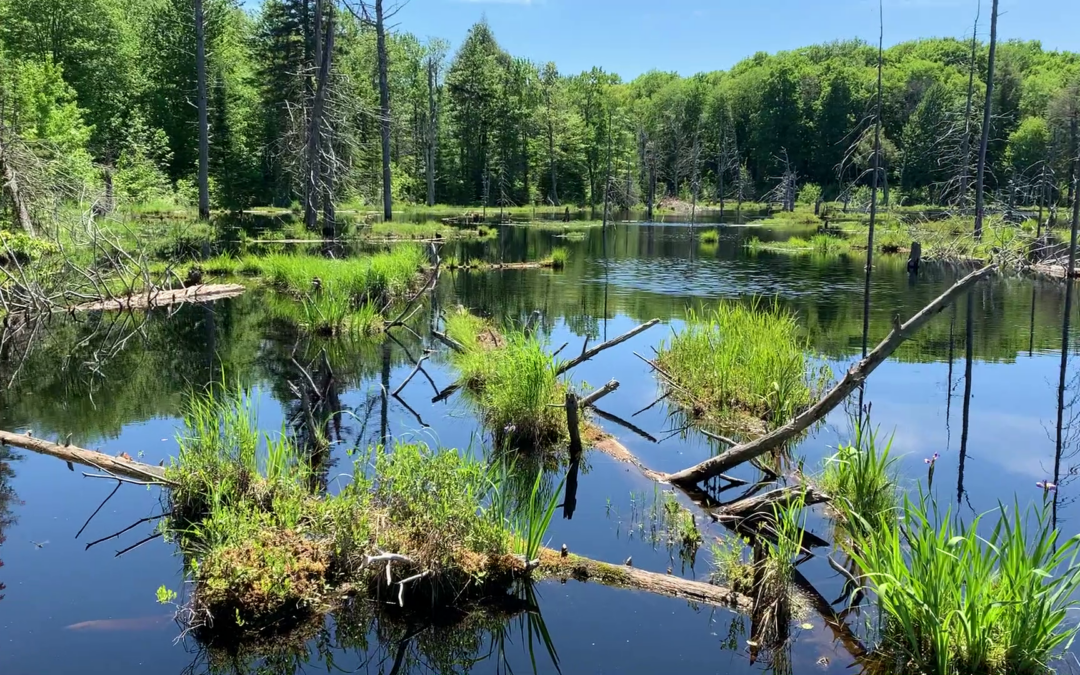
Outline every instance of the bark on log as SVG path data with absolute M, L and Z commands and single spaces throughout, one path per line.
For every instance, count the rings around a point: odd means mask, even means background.
M 464 353 L 465 349 L 462 345 L 445 334 L 438 331 L 432 331 L 432 336 L 445 344 L 454 351 L 458 353 Z
M 169 485 L 163 468 L 132 461 L 71 445 L 62 445 L 23 434 L 17 434 L 0 430 L 0 443 L 59 458 L 69 462 L 104 470 L 120 476 L 136 480 Z
M 624 334 L 584 352 L 578 357 L 561 365 L 555 374 L 560 375 L 588 360 L 605 350 L 626 341 L 652 327 L 659 323 L 660 319 L 654 319 L 633 329 Z
M 738 593 L 731 589 L 669 575 L 650 572 L 622 565 L 615 565 L 573 555 L 562 556 L 560 552 L 550 549 L 542 549 L 539 570 L 546 575 L 565 580 L 574 579 L 582 582 L 595 581 L 607 586 L 644 591 L 660 595 L 684 599 L 705 604 L 736 609 L 741 612 L 749 612 L 753 606 L 753 601 L 749 596 Z
M 583 451 L 580 430 L 578 411 L 578 400 L 576 395 L 572 392 L 567 392 L 565 398 L 565 406 L 567 422 L 567 426 L 570 438 L 570 443 L 569 452 L 572 461 L 578 461 Z
M 123 297 L 80 304 L 69 309 L 73 311 L 114 311 L 132 309 L 147 309 L 189 302 L 209 302 L 241 295 L 247 288 L 237 284 L 201 284 L 180 289 L 155 291 L 147 295 L 132 295 Z
M 741 520 L 750 519 L 764 516 L 771 517 L 775 509 L 783 509 L 803 498 L 805 506 L 822 503 L 828 501 L 830 497 L 810 486 L 789 486 L 754 496 L 714 509 L 713 513 L 720 521 L 736 519 Z
M 594 405 L 596 401 L 619 388 L 620 384 L 617 380 L 612 379 L 603 387 L 592 392 L 588 395 L 580 399 L 578 407 L 583 408 Z
M 992 272 L 994 267 L 987 266 L 968 274 L 901 326 L 897 320 L 893 329 L 875 349 L 851 368 L 841 381 L 819 401 L 783 426 L 761 437 L 734 447 L 693 467 L 666 476 L 666 481 L 678 484 L 694 484 L 725 472 L 743 463 L 784 445 L 824 417 L 842 402 L 865 381 L 867 377 L 905 341 L 913 335 L 932 318 L 947 307 L 971 286 Z
M 3 181 L 3 187 L 7 192 L 13 204 L 18 226 L 32 236 L 36 234 L 30 214 L 29 206 L 25 194 L 20 190 L 18 175 L 5 150 L 4 146 L 0 142 L 0 168 L 2 168 Z

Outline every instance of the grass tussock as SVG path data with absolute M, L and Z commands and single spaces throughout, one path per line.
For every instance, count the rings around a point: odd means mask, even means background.
M 719 234 L 716 230 L 711 229 L 703 231 L 698 240 L 703 244 L 717 244 L 719 241 Z
M 755 237 L 747 242 L 746 247 L 752 251 L 770 251 L 801 254 L 836 255 L 849 253 L 852 248 L 851 242 L 845 239 L 823 234 L 818 234 L 808 239 L 796 236 L 783 241 L 776 241 L 764 242 Z
M 556 269 L 564 269 L 569 260 L 570 256 L 569 250 L 564 247 L 556 247 L 552 249 L 550 256 L 541 261 L 541 266 Z
M 905 497 L 899 518 L 883 517 L 856 530 L 852 556 L 863 572 L 863 580 L 878 598 L 881 614 L 880 635 L 870 658 L 888 672 L 918 672 L 936 675 L 960 675 L 972 673 L 1031 675 L 1050 672 L 1049 663 L 1075 636 L 1079 626 L 1066 615 L 1077 607 L 1076 593 L 1080 586 L 1080 570 L 1076 557 L 1080 534 L 1062 542 L 1058 531 L 1051 527 L 1045 507 L 1024 515 L 1015 503 L 1011 511 L 1001 506 L 989 537 L 979 536 L 986 513 L 966 524 L 948 510 L 942 515 L 933 500 L 921 493 L 918 502 Z M 848 518 L 861 518 L 852 511 Z
M 897 470 L 897 458 L 891 454 L 892 437 L 880 448 L 877 439 L 877 430 L 868 427 L 854 419 L 854 438 L 850 444 L 839 446 L 836 453 L 826 459 L 825 465 L 819 478 L 820 486 L 832 499 L 834 504 L 843 504 L 837 511 L 842 518 L 840 525 L 847 534 L 866 534 L 857 531 L 864 523 L 877 523 L 880 519 L 894 517 L 898 507 Z M 850 519 L 842 516 L 849 513 L 859 514 L 859 519 Z
M 286 435 L 259 433 L 250 395 L 207 395 L 192 400 L 179 438 L 180 454 L 166 474 L 176 485 L 169 495 L 173 514 L 166 526 L 167 534 L 178 541 L 194 585 L 192 600 L 193 617 L 208 615 L 218 622 L 258 631 L 299 615 L 327 611 L 346 591 L 407 602 L 453 602 L 466 593 L 481 593 L 491 585 L 502 587 L 525 572 L 520 556 L 537 555 L 554 509 L 554 499 L 534 493 L 530 508 L 512 513 L 500 496 L 506 479 L 480 461 L 451 450 L 435 450 L 421 444 L 400 444 L 391 449 L 376 447 L 353 457 L 352 480 L 333 495 L 315 494 L 309 462 Z M 386 561 L 369 565 L 368 558 L 389 551 L 409 558 L 392 562 L 388 582 Z M 413 581 L 403 592 L 401 580 Z
M 561 443 L 568 436 L 564 411 L 551 405 L 563 403 L 568 386 L 557 376 L 558 363 L 538 338 L 516 331 L 504 336 L 489 322 L 460 309 L 447 316 L 446 334 L 464 347 L 462 352 L 452 352 L 450 359 L 498 447 L 529 448 L 547 448 Z
M 826 366 L 815 366 L 793 313 L 755 300 L 751 305 L 726 301 L 707 314 L 690 313 L 683 331 L 661 344 L 657 359 L 659 367 L 672 379 L 668 381 L 674 400 L 694 416 L 721 426 L 749 431 L 759 430 L 762 423 L 776 425 L 784 423 L 809 404 L 831 375 Z

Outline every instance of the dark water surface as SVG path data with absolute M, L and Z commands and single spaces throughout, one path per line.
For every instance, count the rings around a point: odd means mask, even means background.
M 0 428 L 32 432 L 156 464 L 175 454 L 178 417 L 191 390 L 224 377 L 256 388 L 261 427 L 272 432 L 290 424 L 300 407 L 286 382 L 297 375 L 290 358 L 314 363 L 313 378 L 332 381 L 341 415 L 331 431 L 336 443 L 326 476 L 331 489 L 345 479 L 344 448 L 390 439 L 422 439 L 448 447 L 481 447 L 483 431 L 460 398 L 432 405 L 433 387 L 419 376 L 395 399 L 387 396 L 413 369 L 408 357 L 436 345 L 399 335 L 400 343 L 300 342 L 269 318 L 258 290 L 233 300 L 144 317 L 93 317 L 81 324 L 59 322 L 29 344 L 8 344 L 9 358 L 0 363 Z M 502 320 L 524 321 L 536 309 L 552 349 L 568 342 L 566 354 L 620 334 L 646 320 L 661 317 L 663 324 L 573 370 L 573 380 L 598 385 L 614 377 L 623 385 L 601 403 L 604 410 L 627 418 L 657 398 L 657 382 L 639 358 L 679 328 L 687 309 L 751 295 L 765 295 L 796 310 L 812 345 L 840 375 L 858 356 L 861 343 L 862 261 L 749 253 L 741 246 L 747 237 L 782 238 L 788 235 L 757 228 L 722 226 L 718 245 L 700 243 L 701 227 L 630 225 L 605 233 L 594 228 L 581 242 L 523 228 L 503 228 L 494 241 L 451 243 L 459 259 L 536 260 L 560 244 L 572 250 L 567 269 L 443 274 L 426 316 L 458 304 Z M 13 450 L 0 458 L 0 669 L 4 673 L 206 673 L 212 666 L 191 640 L 180 641 L 169 610 L 154 600 L 157 587 L 183 588 L 182 563 L 173 546 L 156 539 L 117 558 L 115 553 L 154 533 L 151 522 L 85 551 L 85 544 L 161 511 L 158 491 L 125 485 L 77 538 L 76 533 L 115 483 L 85 478 L 53 459 Z M 924 458 L 939 452 L 934 487 L 940 499 L 970 516 L 1016 497 L 1022 505 L 1043 499 L 1035 483 L 1053 476 L 1064 288 L 1060 283 L 1000 278 L 977 286 L 968 298 L 938 317 L 871 377 L 866 392 L 874 423 L 892 436 L 907 488 L 925 476 Z M 538 605 L 558 661 L 529 632 L 523 617 L 456 628 L 355 625 L 328 619 L 325 635 L 312 639 L 307 663 L 213 662 L 221 672 L 530 672 L 561 673 L 634 673 L 847 672 L 854 660 L 813 610 L 798 618 L 791 650 L 752 659 L 747 647 L 749 620 L 732 613 L 641 593 L 572 582 L 539 584 Z M 707 546 L 689 563 L 663 545 L 650 542 L 647 513 L 658 491 L 634 469 L 592 452 L 580 477 L 574 518 L 555 517 L 548 543 L 594 558 L 620 563 L 630 556 L 639 568 L 705 580 L 711 568 Z M 929 265 L 917 279 L 908 278 L 901 258 L 884 258 L 874 271 L 871 345 L 887 333 L 895 314 L 907 318 L 949 286 L 964 270 Z M 662 441 L 657 443 L 598 419 L 651 469 L 679 470 L 718 451 L 696 432 L 677 433 L 679 419 L 661 404 L 632 418 L 634 424 Z M 795 450 L 814 471 L 850 431 L 845 411 L 837 411 Z M 799 568 L 829 600 L 840 595 L 841 580 L 818 556 Z M 1061 487 L 1062 534 L 1076 532 L 1070 487 Z M 437 356 L 428 368 L 438 389 L 453 382 L 453 373 Z M 1077 462 L 1070 426 L 1063 451 L 1063 479 Z M 1071 423 L 1076 369 L 1068 368 L 1064 418 Z M 972 354 L 969 411 L 965 420 L 965 348 L 969 340 Z M 830 539 L 827 522 L 811 520 L 816 533 Z M 725 532 L 713 524 L 704 530 L 707 541 Z M 744 466 L 737 475 L 756 479 L 756 469 Z M 317 357 L 325 346 L 330 370 Z

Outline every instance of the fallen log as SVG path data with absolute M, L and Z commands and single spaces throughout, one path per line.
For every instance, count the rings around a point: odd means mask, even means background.
M 947 307 L 970 287 L 993 271 L 993 266 L 986 266 L 965 276 L 905 323 L 901 325 L 898 318 L 894 320 L 894 327 L 882 342 L 871 352 L 851 368 L 840 382 L 836 385 L 819 401 L 783 426 L 754 440 L 735 446 L 720 454 L 682 471 L 665 476 L 665 481 L 678 484 L 694 484 L 725 472 L 743 463 L 784 445 L 824 417 L 842 402 L 865 381 L 867 377 L 905 341 L 913 335 L 932 318 Z
M 84 303 L 71 307 L 71 311 L 116 311 L 134 309 L 147 309 L 189 302 L 209 302 L 241 295 L 247 288 L 238 284 L 216 284 L 206 285 L 201 284 L 180 289 L 154 291 L 147 294 L 133 294 L 115 298 Z
M 162 484 L 166 486 L 172 484 L 166 479 L 164 468 L 145 464 L 70 445 L 62 445 L 24 434 L 17 434 L 0 430 L 0 443 L 30 451 L 55 457 L 70 462 L 103 470 L 116 475 L 140 481 Z
M 787 508 L 801 500 L 804 506 L 808 506 L 829 501 L 829 496 L 810 486 L 797 485 L 780 488 L 758 495 L 752 496 L 714 509 L 712 513 L 721 521 L 732 520 L 745 520 L 766 517 L 771 518 L 776 510 Z
M 652 327 L 659 323 L 660 319 L 654 319 L 646 323 L 636 327 L 626 333 L 584 352 L 578 357 L 562 364 L 555 373 L 560 375 L 588 360 L 592 358 L 602 351 L 626 341 Z
M 620 383 L 613 379 L 603 386 L 603 387 L 592 392 L 586 396 L 580 399 L 579 404 L 581 408 L 593 406 L 597 400 L 618 389 Z
M 571 579 L 583 582 L 594 581 L 606 586 L 638 590 L 671 597 L 684 599 L 699 603 L 735 609 L 742 612 L 749 612 L 753 606 L 752 598 L 725 587 L 685 579 L 676 576 L 645 571 L 624 565 L 616 565 L 569 554 L 564 557 L 561 552 L 550 549 L 542 549 L 540 555 L 539 571 L 548 576 L 564 580 Z

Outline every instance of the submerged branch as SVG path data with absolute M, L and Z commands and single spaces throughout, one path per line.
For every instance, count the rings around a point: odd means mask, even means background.
M 560 365 L 556 372 L 557 375 L 561 375 L 571 369 L 592 358 L 602 351 L 626 341 L 652 327 L 659 323 L 660 319 L 654 319 L 646 323 L 636 327 L 626 333 L 586 351 L 584 351 L 578 357 Z

